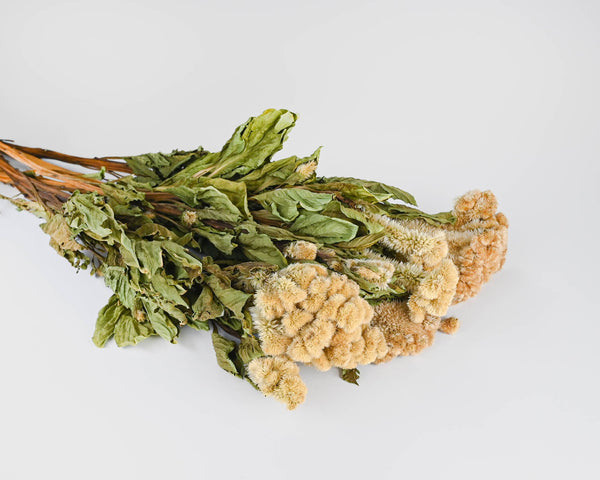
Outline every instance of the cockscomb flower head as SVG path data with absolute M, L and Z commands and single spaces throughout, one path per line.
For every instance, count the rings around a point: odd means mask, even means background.
M 393 262 L 389 260 L 381 258 L 380 259 L 366 258 L 358 258 L 356 259 L 345 259 L 343 262 L 348 269 L 356 275 L 382 288 L 384 288 L 391 280 L 395 271 L 395 266 Z
M 373 324 L 380 328 L 384 335 L 388 346 L 388 352 L 386 356 L 380 359 L 376 363 L 386 362 L 397 356 L 415 355 L 433 344 L 435 334 L 440 324 L 439 317 L 426 314 L 422 323 L 414 323 L 411 318 L 411 312 L 406 301 L 383 301 L 374 307 L 374 315 Z
M 409 263 L 400 263 L 396 269 L 396 280 L 411 294 L 408 300 L 408 305 L 412 320 L 417 323 L 423 322 L 427 314 L 438 316 L 445 315 L 454 297 L 459 276 L 457 268 L 450 259 L 444 258 L 434 270 L 424 270 L 420 265 Z
M 296 166 L 295 172 L 299 174 L 302 178 L 307 178 L 311 176 L 316 170 L 319 163 L 315 160 L 313 160 L 308 162 L 300 164 L 297 168 Z
M 317 253 L 318 249 L 317 245 L 311 242 L 305 241 L 299 240 L 301 241 L 294 241 L 287 245 L 283 252 L 285 256 L 291 259 L 296 260 L 315 260 Z
M 293 410 L 300 404 L 304 402 L 307 391 L 307 388 L 300 376 L 298 365 L 294 362 L 283 356 L 275 357 L 259 357 L 252 360 L 248 365 L 248 376 L 266 396 L 272 396 L 278 400 L 286 404 L 289 410 Z
M 455 223 L 443 226 L 449 243 L 449 256 L 458 268 L 460 276 L 453 303 L 458 303 L 476 295 L 493 274 L 501 269 L 504 263 L 506 255 L 508 238 L 508 222 L 504 214 L 496 213 L 497 207 L 497 201 L 493 193 L 489 191 L 482 192 L 475 190 L 464 195 L 457 200 L 453 213 L 457 219 Z
M 413 263 L 422 265 L 425 268 L 433 268 L 448 254 L 448 245 L 443 231 L 430 227 L 426 224 L 417 222 L 397 220 L 391 218 L 384 215 L 372 214 L 371 218 L 385 228 L 386 234 L 380 241 L 380 244 L 389 250 L 395 252 L 398 258 Z
M 359 295 L 359 286 L 345 275 L 331 272 L 319 264 L 295 263 L 271 275 L 255 295 L 255 302 L 251 312 L 263 351 L 270 355 L 286 355 L 292 360 L 313 365 L 324 371 L 332 367 L 354 368 L 358 365 L 370 363 L 387 354 L 387 347 L 382 332 L 370 324 L 373 314 L 371 305 Z

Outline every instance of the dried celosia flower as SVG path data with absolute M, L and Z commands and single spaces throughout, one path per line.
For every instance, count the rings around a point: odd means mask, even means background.
M 412 320 L 417 323 L 421 323 L 425 318 L 426 314 L 437 316 L 445 315 L 454 297 L 459 276 L 458 271 L 451 260 L 443 259 L 436 268 L 430 271 L 424 270 L 419 266 L 414 264 L 401 264 L 397 270 L 399 281 L 411 294 L 408 303 Z
M 294 260 L 315 260 L 317 253 L 318 247 L 314 243 L 301 240 L 295 241 L 286 246 L 283 253 L 287 257 Z
M 248 365 L 248 373 L 249 377 L 265 395 L 272 396 L 278 400 L 286 404 L 289 410 L 293 410 L 300 404 L 304 402 L 307 391 L 307 388 L 300 376 L 298 365 L 294 362 L 282 356 L 275 357 L 261 357 L 253 359 Z
M 388 354 L 374 363 L 386 362 L 397 356 L 416 355 L 424 349 L 432 345 L 435 333 L 440 325 L 440 317 L 426 315 L 422 323 L 416 323 L 411 320 L 411 313 L 406 302 L 402 301 L 388 301 L 377 304 L 374 308 L 373 324 L 383 331 L 388 348 Z
M 443 231 L 437 229 L 433 229 L 423 222 L 406 222 L 395 220 L 383 215 L 373 214 L 370 218 L 385 227 L 386 236 L 379 242 L 386 248 L 396 253 L 400 259 L 404 259 L 412 263 L 421 265 L 428 269 L 434 267 L 448 254 L 448 245 Z
M 456 333 L 460 327 L 460 322 L 458 318 L 454 317 L 449 317 L 441 320 L 439 330 L 444 333 L 452 335 Z
M 318 162 L 314 160 L 302 164 L 298 166 L 295 170 L 295 172 L 299 174 L 302 178 L 307 178 L 311 176 L 316 170 L 318 163 Z
M 260 338 L 263 351 L 271 355 L 285 354 L 294 361 L 311 363 L 321 370 L 326 370 L 332 367 L 354 368 L 358 365 L 370 363 L 388 353 L 382 331 L 370 325 L 374 310 L 359 294 L 359 286 L 344 275 L 330 272 L 323 266 L 315 264 L 292 264 L 269 277 L 255 296 L 255 304 L 252 311 L 255 326 Z
M 197 222 L 198 218 L 197 214 L 195 211 L 191 210 L 185 210 L 181 215 L 181 220 L 183 225 L 187 227 L 191 227 L 192 226 Z
M 382 288 L 384 288 L 391 280 L 394 274 L 396 268 L 394 263 L 388 259 L 378 258 L 379 259 L 368 258 L 364 259 L 360 258 L 354 259 L 345 259 L 343 262 L 348 269 L 358 276 Z
M 497 202 L 493 193 L 489 191 L 482 192 L 475 190 L 464 195 L 458 199 L 453 212 L 457 219 L 455 224 L 444 225 L 449 244 L 449 256 L 458 268 L 460 275 L 453 303 L 458 303 L 476 295 L 480 290 L 483 284 L 487 282 L 492 274 L 501 269 L 504 263 L 507 249 L 508 231 L 508 222 L 503 213 L 496 213 L 497 207 Z

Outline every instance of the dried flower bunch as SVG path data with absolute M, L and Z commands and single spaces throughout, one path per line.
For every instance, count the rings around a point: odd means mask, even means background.
M 491 192 L 472 191 L 459 198 L 452 212 L 428 214 L 417 209 L 415 199 L 406 191 L 381 183 L 345 177 L 316 177 L 319 149 L 309 156 L 273 160 L 295 123 L 296 115 L 286 110 L 268 110 L 242 124 L 218 153 L 202 149 L 145 154 L 128 157 L 80 157 L 0 141 L 0 181 L 16 187 L 21 194 L 6 200 L 45 219 L 42 226 L 55 250 L 79 269 L 90 268 L 114 293 L 98 316 L 92 341 L 101 348 L 112 336 L 119 346 L 134 345 L 155 334 L 175 344 L 183 327 L 211 331 L 218 365 L 293 409 L 305 399 L 307 389 L 300 376 L 299 364 L 311 365 L 322 371 L 337 367 L 343 379 L 356 384 L 359 365 L 386 362 L 395 357 L 416 354 L 433 343 L 436 331 L 453 334 L 459 327 L 458 318 L 444 318 L 450 306 L 474 296 L 505 261 L 508 223 Z M 64 163 L 77 165 L 77 170 L 64 167 Z

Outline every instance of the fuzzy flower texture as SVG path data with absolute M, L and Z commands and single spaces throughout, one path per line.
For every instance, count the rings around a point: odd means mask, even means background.
M 304 241 L 290 242 L 283 252 L 293 263 L 267 277 L 256 291 L 251 312 L 255 329 L 265 356 L 253 359 L 248 366 L 249 377 L 265 395 L 273 396 L 292 409 L 304 401 L 307 388 L 300 378 L 298 363 L 310 365 L 322 371 L 332 368 L 353 369 L 361 365 L 385 362 L 398 356 L 413 355 L 432 345 L 437 331 L 453 335 L 459 329 L 459 320 L 454 317 L 443 318 L 450 306 L 476 295 L 491 275 L 502 267 L 506 254 L 508 224 L 504 215 L 496 212 L 498 203 L 491 192 L 472 191 L 458 199 L 453 212 L 457 222 L 434 226 L 421 219 L 400 220 L 381 215 L 371 215 L 371 220 L 382 226 L 385 234 L 375 247 L 358 252 L 357 258 L 337 259 L 331 250 L 320 250 L 317 245 Z M 394 286 L 402 288 L 406 295 L 364 299 L 360 285 L 344 273 L 366 281 L 381 291 Z

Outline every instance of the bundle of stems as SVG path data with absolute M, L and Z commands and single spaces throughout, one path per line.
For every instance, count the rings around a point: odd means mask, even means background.
M 455 333 L 460 322 L 454 317 L 445 317 L 449 306 L 476 295 L 490 276 L 502 267 L 506 253 L 508 224 L 491 192 L 474 190 L 459 198 L 452 211 L 430 214 L 418 210 L 413 196 L 404 190 L 378 182 L 345 177 L 317 177 L 320 148 L 309 156 L 273 159 L 296 121 L 296 115 L 286 110 L 270 109 L 242 124 L 218 153 L 199 149 L 121 157 L 81 157 L 0 140 L 0 181 L 17 189 L 20 194 L 6 200 L 45 219 L 42 226 L 55 250 L 79 269 L 90 268 L 92 273 L 101 276 L 114 293 L 98 316 L 93 341 L 101 348 L 112 336 L 119 346 L 134 345 L 155 334 L 175 343 L 182 327 L 211 331 L 217 362 L 225 370 L 246 380 L 266 395 L 282 400 L 291 410 L 304 401 L 306 390 L 297 365 L 310 365 L 323 371 L 338 367 L 343 380 L 357 384 L 359 365 L 384 362 L 399 356 L 416 354 L 432 344 L 435 332 Z

